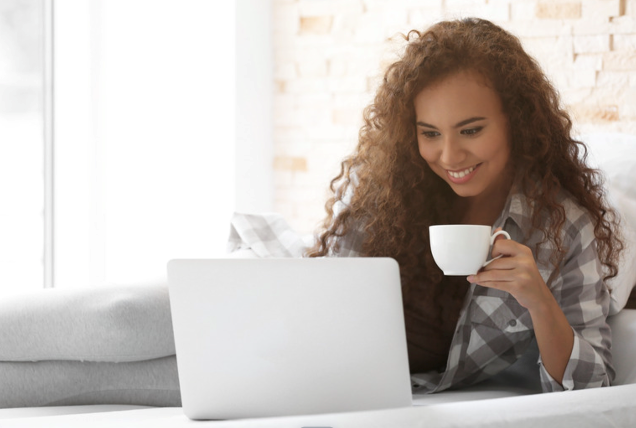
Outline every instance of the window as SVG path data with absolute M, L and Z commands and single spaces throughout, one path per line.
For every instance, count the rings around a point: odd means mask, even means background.
M 40 0 L 3 0 L 0 4 L 0 199 L 1 203 L 0 216 L 0 293 L 42 288 L 44 279 L 44 138 L 44 3 Z
M 12 70 L 0 70 L 1 89 L 23 96 L 11 104 L 16 112 L 2 113 L 1 120 L 12 124 L 0 127 L 2 140 L 0 193 L 6 202 L 0 228 L 4 240 L 0 238 L 2 271 L 13 270 L 2 282 L 19 291 L 46 286 L 77 287 L 111 284 L 165 283 L 165 263 L 172 257 L 212 257 L 224 254 L 231 214 L 237 207 L 246 212 L 271 210 L 271 178 L 267 176 L 271 166 L 271 59 L 262 52 L 269 52 L 269 4 L 258 0 L 221 1 L 87 0 L 10 0 L 2 3 L 0 14 L 14 4 L 17 16 L 27 9 L 36 17 L 22 19 L 21 28 L 2 38 L 0 54 L 30 45 L 32 60 L 26 61 L 16 52 Z M 247 30 L 261 32 L 248 38 L 237 37 L 244 20 L 234 19 L 237 10 L 250 11 L 262 9 L 256 29 L 252 18 Z M 251 68 L 237 73 L 237 64 L 249 57 Z M 254 88 L 255 96 L 245 92 L 245 88 Z M 52 113 L 48 124 L 47 105 Z

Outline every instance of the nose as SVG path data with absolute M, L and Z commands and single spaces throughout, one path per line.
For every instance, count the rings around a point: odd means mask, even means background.
M 456 166 L 462 164 L 462 163 L 466 156 L 465 152 L 463 148 L 460 143 L 450 136 L 446 136 L 443 141 L 443 144 L 439 160 L 444 165 L 448 167 Z

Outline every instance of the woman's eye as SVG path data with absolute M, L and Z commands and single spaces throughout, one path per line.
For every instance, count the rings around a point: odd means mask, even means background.
M 425 136 L 424 137 L 429 139 L 434 138 L 440 135 L 439 132 L 433 131 L 424 131 L 420 133 Z
M 471 128 L 463 130 L 460 132 L 464 135 L 474 135 L 480 132 L 483 128 L 484 127 L 474 127 L 476 128 Z

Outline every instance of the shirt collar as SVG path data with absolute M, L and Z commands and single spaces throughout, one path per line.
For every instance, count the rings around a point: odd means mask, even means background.
M 509 220 L 514 222 L 520 229 L 526 233 L 531 229 L 532 223 L 532 219 L 533 205 L 522 191 L 519 186 L 513 186 L 509 194 L 503 209 L 500 215 L 494 225 L 494 227 L 504 227 Z

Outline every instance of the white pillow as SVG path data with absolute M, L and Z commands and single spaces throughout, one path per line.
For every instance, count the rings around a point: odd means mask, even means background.
M 617 133 L 596 133 L 580 136 L 581 141 L 585 142 L 590 152 L 589 161 L 590 165 L 601 170 L 605 175 L 610 201 L 621 215 L 623 222 L 623 232 L 627 248 L 619 264 L 619 274 L 609 282 L 612 292 L 610 315 L 614 315 L 623 309 L 636 282 L 636 136 Z
M 613 364 L 616 371 L 616 377 L 612 385 L 617 385 L 632 384 L 636 383 L 636 366 L 634 363 L 634 356 L 636 356 L 636 319 L 636 310 L 626 309 L 619 314 L 608 318 L 608 322 L 612 330 L 612 348 Z

